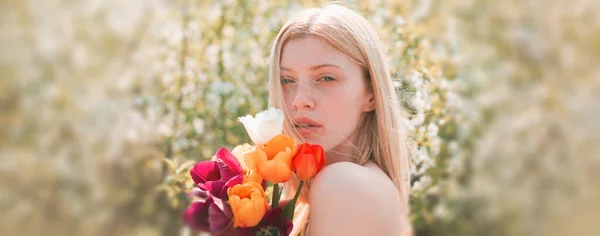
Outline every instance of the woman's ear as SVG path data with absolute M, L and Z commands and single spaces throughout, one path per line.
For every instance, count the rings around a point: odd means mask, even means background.
M 375 108 L 375 100 L 373 95 L 369 95 L 368 98 L 370 100 L 368 100 L 363 108 L 363 112 L 369 112 L 374 110 Z

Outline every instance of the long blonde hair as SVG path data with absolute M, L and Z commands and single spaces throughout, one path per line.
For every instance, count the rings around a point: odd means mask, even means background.
M 284 108 L 282 88 L 280 81 L 280 63 L 282 49 L 286 43 L 295 38 L 310 35 L 323 39 L 331 45 L 348 56 L 364 69 L 368 87 L 372 90 L 375 103 L 375 110 L 367 113 L 358 128 L 356 143 L 352 144 L 358 152 L 354 162 L 361 165 L 372 159 L 387 175 L 392 181 L 398 190 L 405 212 L 408 212 L 408 198 L 410 185 L 408 167 L 408 156 L 406 142 L 406 129 L 403 125 L 402 120 L 405 116 L 392 83 L 385 51 L 375 29 L 367 20 L 357 13 L 345 7 L 334 4 L 328 4 L 321 8 L 311 8 L 303 10 L 290 19 L 280 30 L 272 46 L 268 87 L 269 93 L 269 106 L 277 108 Z M 298 186 L 299 181 L 294 178 L 284 186 L 286 196 L 293 196 Z M 284 133 L 300 140 L 301 139 L 295 130 L 290 119 L 286 119 L 284 126 Z M 308 202 L 308 188 L 303 188 L 301 195 L 303 200 Z

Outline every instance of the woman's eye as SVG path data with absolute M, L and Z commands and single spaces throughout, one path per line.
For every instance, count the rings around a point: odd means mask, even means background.
M 330 82 L 335 80 L 333 77 L 329 76 L 324 76 L 319 79 L 326 82 Z
M 286 77 L 283 77 L 281 80 L 281 84 L 285 84 L 294 83 L 295 81 Z

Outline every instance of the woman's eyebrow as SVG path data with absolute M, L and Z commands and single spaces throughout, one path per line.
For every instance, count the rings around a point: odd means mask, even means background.
M 320 64 L 322 65 L 318 65 L 310 67 L 309 69 L 315 71 L 313 70 L 317 70 L 321 68 L 328 67 L 334 67 L 338 69 L 340 69 L 342 68 L 338 66 L 333 64 Z M 292 71 L 294 70 L 281 66 L 281 70 L 285 70 Z
M 340 69 L 342 69 L 338 66 L 333 64 L 320 64 L 322 65 L 317 65 L 310 68 L 310 70 L 315 70 L 326 67 L 334 67 Z

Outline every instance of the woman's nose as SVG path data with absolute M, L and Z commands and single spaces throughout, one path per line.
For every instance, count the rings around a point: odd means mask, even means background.
M 313 99 L 311 95 L 312 91 L 312 88 L 308 86 L 304 85 L 299 85 L 296 91 L 296 93 L 293 102 L 294 109 L 299 110 L 310 110 L 314 109 L 315 105 Z

